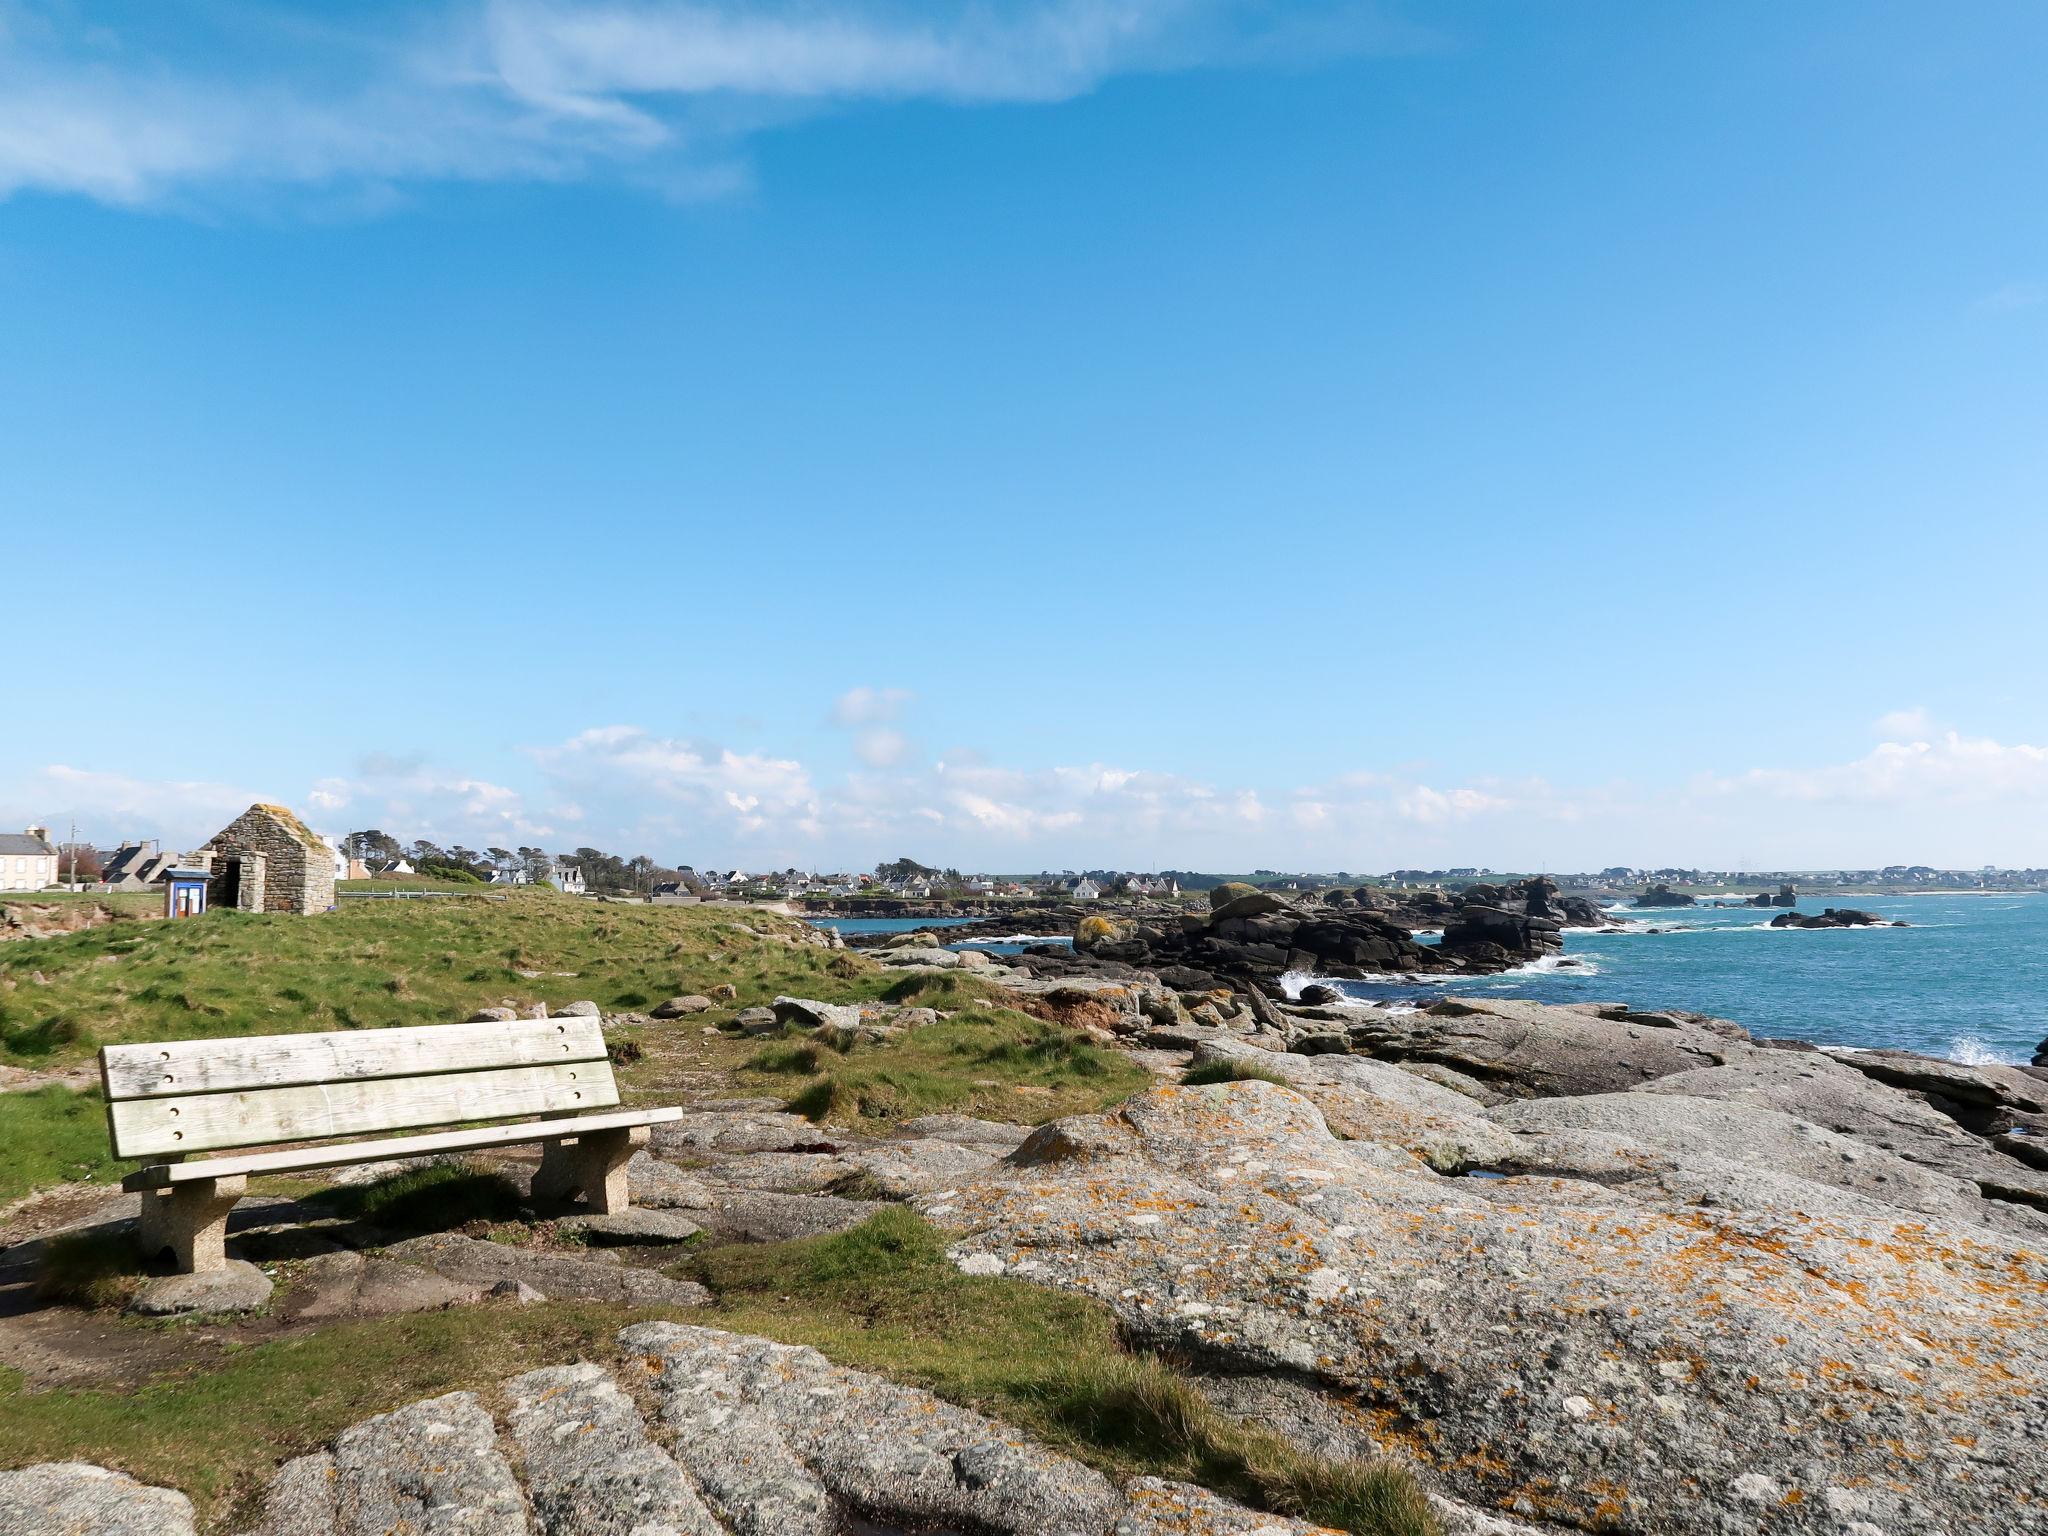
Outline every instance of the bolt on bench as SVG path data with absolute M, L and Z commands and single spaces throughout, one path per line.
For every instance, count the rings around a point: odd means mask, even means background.
M 150 1161 L 121 1185 L 143 1195 L 137 1236 L 147 1258 L 169 1250 L 180 1273 L 221 1269 L 227 1216 L 251 1174 L 284 1173 L 498 1146 L 541 1143 L 544 1154 L 532 1188 L 537 1200 L 581 1196 L 592 1210 L 606 1215 L 629 1207 L 625 1165 L 655 1124 L 678 1120 L 680 1107 L 623 1111 L 597 1018 L 569 1018 L 171 1042 L 103 1047 L 100 1059 L 114 1155 Z M 345 1142 L 338 1138 L 432 1126 L 466 1126 L 424 1134 Z M 233 1148 L 326 1142 L 186 1162 L 191 1155 Z M 536 1115 L 550 1117 L 513 1124 L 468 1125 Z

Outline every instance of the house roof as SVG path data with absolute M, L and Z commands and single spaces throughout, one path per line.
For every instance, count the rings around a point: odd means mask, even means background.
M 42 838 L 25 833 L 0 833 L 0 854 L 11 855 L 53 855 L 56 850 Z

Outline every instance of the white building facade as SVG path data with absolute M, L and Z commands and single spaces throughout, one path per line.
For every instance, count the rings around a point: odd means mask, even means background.
M 46 828 L 30 827 L 23 833 L 0 833 L 0 891 L 39 891 L 58 882 L 58 855 Z

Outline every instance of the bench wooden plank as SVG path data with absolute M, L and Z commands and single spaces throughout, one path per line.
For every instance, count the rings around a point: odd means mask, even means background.
M 346 1081 L 244 1091 L 129 1100 L 108 1104 L 114 1155 L 128 1158 L 320 1139 L 418 1127 L 609 1108 L 620 1102 L 609 1062 L 600 1060 L 417 1077 Z
M 681 1107 L 610 1111 L 596 1114 L 375 1140 L 339 1143 L 150 1166 L 125 1177 L 122 1186 L 127 1191 L 143 1190 L 242 1175 L 295 1172 L 534 1142 L 600 1131 L 674 1122 L 683 1116 Z
M 474 1023 L 109 1046 L 101 1051 L 102 1076 L 109 1102 L 200 1093 L 223 1092 L 599 1060 L 607 1054 L 598 1018 L 567 1018 Z

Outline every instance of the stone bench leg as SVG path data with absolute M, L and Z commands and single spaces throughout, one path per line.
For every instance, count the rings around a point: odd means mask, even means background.
M 170 1249 L 177 1273 L 216 1272 L 225 1266 L 224 1240 L 228 1213 L 246 1190 L 246 1176 L 231 1176 L 176 1185 L 166 1190 L 143 1190 L 137 1233 L 139 1246 L 146 1260 Z
M 609 1215 L 630 1208 L 626 1166 L 634 1151 L 648 1143 L 650 1131 L 645 1125 L 594 1132 L 583 1136 L 544 1142 L 542 1159 L 531 1186 L 536 1200 L 564 1199 L 579 1192 L 592 1212 Z

